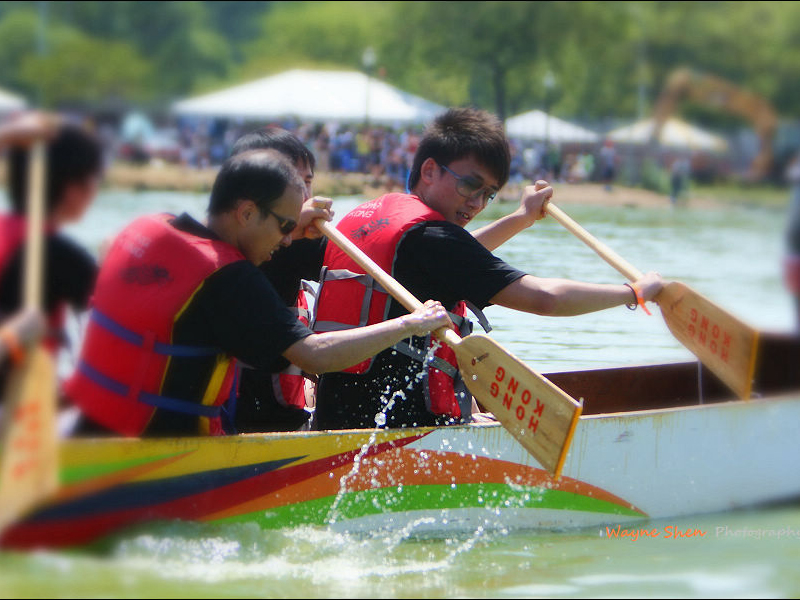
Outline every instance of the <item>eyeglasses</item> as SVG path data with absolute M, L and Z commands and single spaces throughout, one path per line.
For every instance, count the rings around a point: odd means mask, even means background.
M 288 218 L 282 217 L 271 210 L 267 209 L 266 212 L 271 215 L 275 217 L 278 222 L 280 232 L 284 235 L 288 235 L 294 231 L 298 224 L 295 220 Z
M 453 176 L 456 181 L 456 190 L 462 197 L 469 198 L 475 198 L 479 192 L 483 203 L 485 205 L 492 201 L 496 196 L 499 190 L 491 186 L 487 185 L 480 179 L 470 176 L 462 176 L 457 174 L 447 167 L 440 164 L 438 166 Z

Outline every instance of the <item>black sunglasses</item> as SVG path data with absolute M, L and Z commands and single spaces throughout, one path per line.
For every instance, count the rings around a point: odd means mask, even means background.
M 280 232 L 284 235 L 287 235 L 291 233 L 296 229 L 297 225 L 297 221 L 292 219 L 283 217 L 277 214 L 270 209 L 266 209 L 267 213 L 275 217 L 278 222 Z

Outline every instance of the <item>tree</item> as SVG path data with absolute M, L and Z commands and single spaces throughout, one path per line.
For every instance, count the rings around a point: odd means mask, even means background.
M 44 41 L 41 45 L 39 14 L 31 10 L 20 9 L 5 14 L 0 23 L 0 59 L 4 64 L 16 66 L 9 73 L 7 84 L 25 94 L 34 102 L 48 108 L 74 107 L 93 108 L 125 105 L 130 102 L 141 102 L 148 98 L 150 68 L 130 44 L 122 42 L 109 42 L 91 37 L 72 27 L 57 23 L 48 24 Z
M 132 103 L 145 103 L 152 92 L 148 85 L 150 78 L 150 67 L 136 52 L 131 45 L 123 42 L 110 42 L 94 39 L 72 30 L 52 40 L 52 50 L 43 56 L 29 55 L 23 59 L 19 69 L 19 79 L 31 89 L 38 89 L 43 106 L 52 108 L 77 107 L 95 110 L 127 110 Z

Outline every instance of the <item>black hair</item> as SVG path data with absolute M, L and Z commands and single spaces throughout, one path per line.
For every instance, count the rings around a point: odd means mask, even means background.
M 217 175 L 211 192 L 208 209 L 208 215 L 219 215 L 235 208 L 239 200 L 252 200 L 264 217 L 268 216 L 268 211 L 275 201 L 282 197 L 288 186 L 295 186 L 300 190 L 304 190 L 304 184 L 294 166 L 287 157 L 276 150 L 244 150 L 228 158 L 221 167 Z
M 103 153 L 100 141 L 82 126 L 70 123 L 61 125 L 54 138 L 47 143 L 46 189 L 45 191 L 46 213 L 50 214 L 62 200 L 66 189 L 70 184 L 84 182 L 87 178 L 101 174 L 103 169 Z M 21 213 L 25 212 L 27 200 L 29 149 L 14 147 L 8 152 L 8 191 L 14 212 Z
M 299 138 L 289 131 L 279 127 L 269 126 L 252 131 L 238 138 L 231 151 L 231 157 L 247 150 L 262 149 L 274 149 L 285 155 L 295 164 L 307 164 L 313 173 L 315 166 L 315 157 L 313 153 Z
M 495 115 L 483 110 L 472 108 L 452 108 L 436 118 L 425 130 L 415 153 L 411 170 L 409 174 L 408 186 L 411 190 L 419 183 L 422 163 L 429 158 L 433 158 L 438 164 L 447 166 L 453 161 L 472 156 L 492 173 L 501 187 L 507 182 L 510 175 L 511 154 L 503 124 Z

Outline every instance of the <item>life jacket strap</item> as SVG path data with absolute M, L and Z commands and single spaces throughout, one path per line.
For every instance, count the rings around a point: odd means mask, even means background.
M 223 406 L 210 406 L 140 391 L 136 396 L 135 400 L 154 407 L 180 413 L 211 418 L 219 417 Z M 98 371 L 82 360 L 77 367 L 89 380 L 119 396 L 128 397 L 130 393 L 130 387 Z
M 392 346 L 393 349 L 421 363 L 426 364 L 443 372 L 453 379 L 459 371 L 455 367 L 445 360 L 432 354 L 411 345 L 405 341 L 401 341 Z
M 377 291 L 384 293 L 388 293 L 371 275 L 362 273 L 357 273 L 347 269 L 329 269 L 323 266 L 320 282 L 352 279 L 356 280 L 367 287 L 371 287 Z
M 316 291 L 314 287 L 306 280 L 301 280 L 300 287 L 300 291 L 304 292 L 308 294 L 312 297 L 316 297 Z
M 464 301 L 466 306 L 475 316 L 478 322 L 487 334 L 488 333 L 493 330 L 487 318 L 482 310 L 478 308 L 475 304 L 467 300 Z
M 144 347 L 147 341 L 145 337 L 130 330 L 121 325 L 97 309 L 93 309 L 90 316 L 90 319 L 114 335 L 135 346 Z M 196 357 L 215 356 L 223 352 L 218 348 L 210 347 L 167 344 L 154 341 L 152 351 L 158 354 L 180 357 Z

